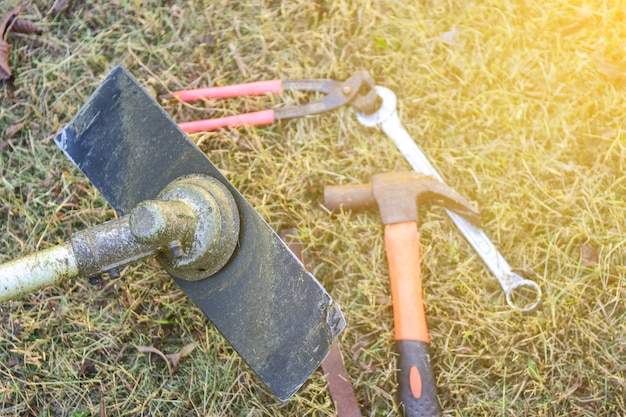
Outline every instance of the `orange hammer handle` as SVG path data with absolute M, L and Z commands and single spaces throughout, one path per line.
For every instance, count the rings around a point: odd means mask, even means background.
M 422 294 L 422 281 L 420 264 L 421 253 L 417 223 L 410 221 L 385 225 L 385 245 L 390 275 L 394 318 L 394 327 L 396 346 L 399 356 L 398 376 L 401 406 L 405 416 L 440 416 L 440 407 L 437 397 L 435 380 L 430 359 L 428 331 Z

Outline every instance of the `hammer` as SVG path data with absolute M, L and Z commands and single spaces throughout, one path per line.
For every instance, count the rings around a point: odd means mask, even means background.
M 480 223 L 479 214 L 470 203 L 442 182 L 415 172 L 393 172 L 374 175 L 371 182 L 366 184 L 342 186 L 325 186 L 324 191 L 325 206 L 331 210 L 354 210 L 378 206 L 384 226 L 385 245 L 390 276 L 394 319 L 394 333 L 398 355 L 398 377 L 400 406 L 405 416 L 440 416 L 441 410 L 436 391 L 436 386 L 430 358 L 429 337 L 421 288 L 420 251 L 418 228 L 418 206 L 426 202 L 436 203 L 459 214 L 474 224 Z

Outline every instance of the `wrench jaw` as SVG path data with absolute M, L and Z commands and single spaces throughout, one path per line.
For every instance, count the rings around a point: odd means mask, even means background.
M 376 93 L 382 102 L 378 110 L 370 114 L 368 114 L 361 112 L 356 112 L 357 119 L 364 127 L 377 127 L 381 125 L 397 112 L 397 97 L 393 91 L 387 88 L 380 86 L 375 86 L 374 88 Z
M 542 291 L 539 285 L 532 280 L 526 279 L 511 271 L 508 275 L 508 280 L 509 284 L 506 287 L 505 292 L 507 304 L 512 308 L 521 312 L 526 313 L 535 311 L 541 303 L 542 297 Z

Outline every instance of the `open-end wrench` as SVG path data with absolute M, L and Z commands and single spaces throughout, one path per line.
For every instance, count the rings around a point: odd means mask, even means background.
M 538 284 L 513 272 L 511 267 L 483 231 L 452 211 L 446 210 L 449 216 L 467 240 L 482 259 L 498 280 L 506 296 L 507 303 L 513 308 L 523 312 L 532 311 L 538 306 L 541 300 L 542 293 Z M 357 119 L 363 126 L 370 127 L 380 126 L 383 131 L 396 145 L 415 171 L 434 177 L 440 181 L 444 182 L 441 176 L 422 151 L 413 140 L 401 123 L 397 111 L 397 99 L 395 93 L 389 89 L 377 85 L 375 89 L 382 102 L 380 108 L 372 114 L 357 113 Z

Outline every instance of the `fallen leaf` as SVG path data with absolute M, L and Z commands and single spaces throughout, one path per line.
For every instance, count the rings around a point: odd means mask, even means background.
M 198 344 L 195 342 L 187 345 L 182 348 L 179 352 L 171 354 L 166 354 L 166 356 L 172 363 L 174 370 L 177 366 L 180 360 L 191 353 L 197 346 Z
M 591 15 L 573 23 L 566 26 L 561 29 L 561 36 L 566 37 L 578 32 L 583 29 L 591 23 L 594 19 Z
M 161 338 L 154 338 L 151 346 L 156 349 L 161 350 L 162 345 L 162 341 Z M 155 363 L 159 360 L 159 356 L 157 355 L 150 355 L 150 363 L 151 365 Z
M 461 32 L 458 28 L 454 28 L 442 34 L 439 38 L 445 43 L 451 46 L 455 46 L 459 44 L 460 42 Z
M 620 130 L 615 128 L 611 128 L 601 134 L 600 136 L 605 139 L 609 140 L 616 139 L 616 137 L 620 134 Z
M 11 49 L 11 45 L 7 41 L 8 34 L 12 31 L 29 34 L 39 34 L 43 32 L 43 29 L 39 26 L 31 22 L 18 19 L 18 16 L 25 10 L 25 6 L 21 5 L 6 13 L 0 21 L 0 81 L 12 81 L 12 74 L 9 63 L 9 57 Z
M 573 385 L 568 388 L 565 392 L 560 395 L 562 399 L 563 398 L 566 398 L 570 396 L 576 392 L 579 389 L 580 385 L 579 383 L 575 382 Z
M 170 376 L 173 376 L 173 370 L 168 359 L 165 354 L 164 354 L 159 350 L 153 347 L 149 346 L 136 346 L 137 350 L 141 353 L 153 353 L 158 355 L 166 362 L 169 372 Z
M 6 42 L 6 39 L 13 26 L 17 20 L 17 16 L 23 12 L 25 8 L 24 6 L 18 6 L 5 14 L 0 23 L 0 81 L 10 80 L 12 75 L 9 64 L 9 56 L 11 48 L 11 45 Z
M 596 70 L 607 78 L 614 81 L 626 78 L 626 65 L 622 64 L 618 64 L 609 62 L 604 58 L 597 56 L 593 56 L 592 59 L 594 62 Z
M 581 261 L 583 266 L 587 267 L 591 267 L 596 265 L 598 261 L 599 255 L 598 248 L 589 242 L 587 242 L 582 245 L 580 250 L 581 256 Z
M 43 28 L 36 24 L 30 21 L 18 19 L 17 18 L 11 30 L 13 32 L 25 34 L 35 34 L 39 35 L 43 33 Z
M 100 417 L 106 417 L 106 405 L 104 397 L 104 392 L 102 388 L 100 390 Z
M 215 37 L 211 36 L 206 36 L 204 39 L 203 43 L 209 48 L 215 48 L 217 44 L 217 40 Z
M 244 152 L 249 151 L 253 151 L 254 149 L 249 140 L 245 138 L 240 138 L 237 142 L 238 150 Z
M 0 80 L 4 81 L 5 80 L 10 80 L 12 75 L 9 64 L 8 60 L 11 48 L 11 47 L 5 40 L 0 39 Z
M 391 297 L 387 296 L 378 296 L 380 297 L 376 297 L 376 303 L 382 305 L 390 305 L 392 302 Z
M 31 406 L 30 404 L 26 406 L 28 407 L 27 414 L 24 414 L 25 417 L 35 417 L 40 415 L 40 411 L 37 407 Z
M 17 138 L 16 138 L 1 142 L 0 143 L 0 152 L 4 151 L 8 149 L 12 146 L 15 145 L 21 141 L 21 139 Z
M 8 127 L 6 128 L 5 133 L 4 135 L 6 140 L 10 139 L 18 133 L 20 132 L 24 125 L 24 123 L 22 120 L 21 122 L 17 122 L 12 124 Z
M 20 14 L 25 10 L 25 6 L 21 5 L 11 10 L 5 14 L 0 22 L 0 38 L 5 41 L 12 27 Z
M 368 371 L 375 371 L 376 369 L 376 365 L 374 364 L 367 364 L 366 362 L 362 361 L 358 363 L 362 369 Z
M 59 14 L 65 8 L 67 1 L 68 0 L 56 0 L 48 12 L 48 14 L 55 15 Z
M 96 372 L 96 370 L 94 362 L 88 359 L 85 359 L 82 363 L 78 371 L 78 376 L 81 377 L 87 376 Z
M 13 336 L 14 336 L 18 339 L 22 328 L 20 323 L 19 320 L 15 320 L 13 323 Z
M 362 350 L 370 344 L 370 341 L 366 340 L 365 341 L 361 341 L 357 342 L 350 347 L 350 351 L 351 351 L 353 355 L 352 358 L 353 362 L 356 362 Z

